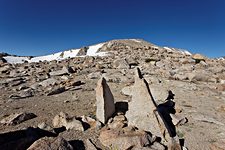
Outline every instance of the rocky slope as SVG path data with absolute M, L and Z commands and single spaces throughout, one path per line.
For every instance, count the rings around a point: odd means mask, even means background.
M 160 47 L 139 39 L 131 39 L 129 40 L 115 40 L 75 50 L 62 52 L 52 55 L 31 58 L 23 57 L 22 59 L 15 56 L 3 56 L 0 66 L 0 149 L 48 149 L 46 147 L 66 149 L 171 149 L 181 140 L 182 149 L 225 149 L 225 81 L 225 60 L 211 59 L 199 54 L 193 55 L 183 50 L 165 47 Z M 176 113 L 170 115 L 173 124 L 169 125 L 163 114 L 167 107 L 167 100 L 176 105 L 171 107 Z M 173 97 L 168 98 L 168 91 L 172 91 Z M 168 128 L 172 126 L 176 127 L 174 132 Z M 140 69 L 137 74 L 137 67 Z

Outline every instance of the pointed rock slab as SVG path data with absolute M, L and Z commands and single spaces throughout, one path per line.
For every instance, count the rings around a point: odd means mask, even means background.
M 114 98 L 108 85 L 106 82 L 105 78 L 102 77 L 98 82 L 97 84 L 96 91 L 96 103 L 97 105 L 96 116 L 98 120 L 105 124 L 110 117 L 112 116 L 115 111 Z
M 139 67 L 136 72 L 135 81 L 134 85 L 132 86 L 132 90 L 131 94 L 132 98 L 131 102 L 129 102 L 128 106 L 128 110 L 126 113 L 126 117 L 128 121 L 128 125 L 135 126 L 140 129 L 142 129 L 150 132 L 158 136 L 162 135 L 160 129 L 164 126 L 159 124 L 161 118 L 156 113 L 155 114 L 157 105 L 154 100 L 150 91 L 148 84 L 144 78 L 143 78 L 139 69 Z

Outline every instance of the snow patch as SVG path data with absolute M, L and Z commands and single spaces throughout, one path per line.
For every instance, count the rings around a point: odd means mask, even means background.
M 177 50 L 183 54 L 190 55 L 192 55 L 189 51 L 180 49 Z
M 101 43 L 96 45 L 90 46 L 89 47 L 87 51 L 87 54 L 85 55 L 90 56 L 105 56 L 106 53 L 104 52 L 96 52 L 106 43 Z
M 170 52 L 173 52 L 174 50 L 168 47 L 162 47 L 165 49 Z
M 28 57 L 23 57 L 9 56 L 5 56 L 7 57 L 2 57 L 9 63 L 13 63 L 11 64 L 20 63 L 24 63 L 24 61 L 28 61 L 29 63 L 29 61 Z
M 177 52 L 175 51 L 182 53 L 180 54 L 188 55 L 192 55 L 189 51 L 181 49 L 170 48 L 168 47 L 162 47 L 165 49 L 169 52 Z
M 142 41 L 135 39 L 129 39 L 131 40 L 135 42 L 141 43 L 140 42 Z
M 30 59 L 27 57 L 12 56 L 8 56 L 4 57 L 8 63 L 16 64 L 17 63 L 24 63 L 24 61 L 26 61 L 30 63 L 32 62 L 47 61 L 51 61 L 56 60 L 58 61 L 70 58 L 78 57 L 77 55 L 80 49 L 72 49 L 70 50 L 69 50 L 52 54 L 43 56 L 40 56 L 34 57 Z M 107 52 L 98 52 L 98 50 L 106 43 L 101 43 L 96 45 L 90 46 L 89 47 L 87 51 L 87 54 L 84 56 L 107 56 Z M 85 57 L 83 56 L 78 56 L 81 57 Z
M 225 60 L 225 58 L 223 57 L 219 57 L 221 58 L 217 58 L 217 60 L 223 60 L 221 61 Z

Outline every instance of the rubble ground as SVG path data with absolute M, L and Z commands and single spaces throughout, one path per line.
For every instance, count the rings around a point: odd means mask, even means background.
M 97 147 L 101 149 L 111 149 L 103 144 L 109 141 L 102 142 L 100 137 L 101 131 L 107 129 L 107 124 L 101 129 L 103 125 L 95 120 L 99 118 L 96 113 L 97 106 L 96 99 L 96 90 L 97 83 L 103 76 L 108 85 L 114 98 L 114 103 L 123 102 L 128 105 L 128 114 L 131 115 L 129 109 L 132 104 L 133 97 L 138 98 L 138 89 L 130 91 L 129 87 L 135 86 L 135 68 L 139 67 L 144 78 L 148 83 L 150 91 L 157 104 L 164 103 L 170 89 L 174 94 L 175 109 L 179 116 L 184 116 L 188 119 L 187 123 L 181 126 L 176 126 L 176 132 L 179 139 L 184 139 L 184 146 L 191 150 L 225 149 L 225 60 L 210 59 L 201 55 L 192 55 L 171 49 L 159 47 L 145 41 L 123 40 L 113 40 L 104 44 L 98 51 L 111 53 L 103 57 L 97 56 L 77 57 L 59 61 L 24 63 L 18 64 L 0 63 L 0 149 L 6 149 L 7 142 L 15 141 L 15 137 L 5 138 L 9 133 L 13 133 L 17 131 L 27 135 L 41 132 L 36 128 L 41 126 L 44 131 L 48 131 L 54 134 L 57 142 L 49 138 L 40 138 L 49 135 L 45 132 L 32 139 L 26 139 L 30 145 L 22 145 L 20 150 L 28 148 L 33 143 L 37 144 L 42 144 L 43 140 L 48 140 L 54 150 L 54 144 L 64 145 L 68 149 L 89 149 Z M 57 127 L 53 127 L 53 118 L 63 112 L 67 114 L 64 117 L 64 123 Z M 19 119 L 16 124 L 11 124 L 3 120 L 13 114 L 23 114 L 23 117 L 9 119 Z M 113 117 L 111 126 L 120 126 L 128 123 L 129 128 L 130 118 L 126 116 L 128 121 L 122 120 L 123 124 L 113 122 Z M 145 109 L 144 104 L 136 107 L 136 113 L 142 114 Z M 26 113 L 31 113 L 37 116 L 27 119 Z M 78 120 L 77 124 L 71 124 L 73 119 Z M 155 145 L 163 149 L 160 142 Z M 126 129 L 125 133 L 131 130 L 126 127 L 121 127 Z M 67 129 L 59 128 L 68 125 Z M 112 134 L 106 130 L 104 134 Z M 140 99 L 143 95 L 139 91 Z M 85 116 L 87 124 L 84 125 Z M 145 135 L 144 131 L 139 134 Z M 139 133 L 139 129 L 134 131 Z M 78 122 L 82 122 L 82 126 Z

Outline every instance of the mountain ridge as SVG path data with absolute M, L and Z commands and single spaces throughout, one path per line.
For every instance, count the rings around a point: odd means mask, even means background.
M 147 48 L 154 49 L 166 49 L 169 51 L 177 51 L 183 54 L 192 55 L 189 51 L 181 49 L 166 47 L 156 46 L 158 45 L 153 44 L 142 39 L 114 39 L 116 40 L 112 40 L 88 46 L 80 47 L 82 48 L 70 49 L 51 54 L 47 55 L 39 56 L 23 56 L 9 55 L 4 55 L 3 58 L 9 63 L 17 63 L 32 62 L 47 61 L 51 61 L 55 60 L 59 61 L 62 60 L 76 57 L 91 56 L 105 56 L 109 54 L 112 49 L 111 48 L 116 45 L 117 46 L 124 46 L 131 49 Z M 79 55 L 77 54 L 81 53 L 84 55 Z M 84 52 L 85 47 L 86 48 L 86 52 Z

